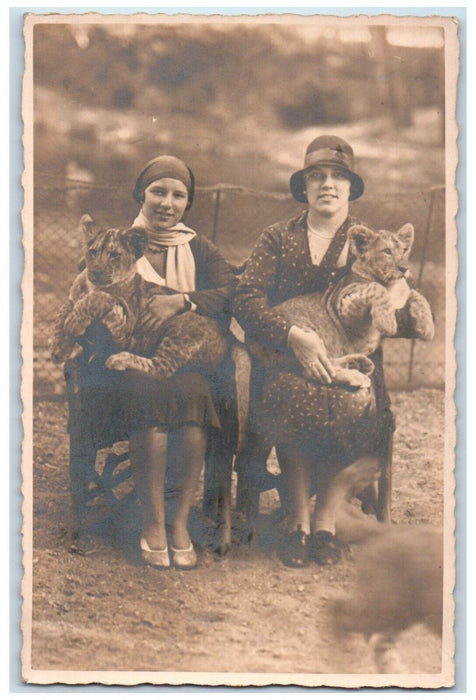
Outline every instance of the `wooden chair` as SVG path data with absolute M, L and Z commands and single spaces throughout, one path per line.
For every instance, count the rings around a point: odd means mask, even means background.
M 68 428 L 70 453 L 69 457 L 70 487 L 73 521 L 72 532 L 74 544 L 93 527 L 107 518 L 120 518 L 122 511 L 136 499 L 129 460 L 128 445 L 124 435 L 112 432 L 109 440 L 102 441 L 92 435 L 88 429 L 90 421 L 85 419 L 81 392 L 85 390 L 81 385 L 80 363 L 86 361 L 84 355 L 80 355 L 65 364 L 66 393 L 69 411 Z M 221 383 L 221 392 L 217 399 L 217 408 L 224 427 L 224 431 L 214 431 L 210 437 L 205 465 L 203 506 L 205 514 L 215 520 L 217 531 L 216 552 L 225 555 L 231 544 L 231 485 L 233 458 L 237 446 L 233 439 L 237 435 L 234 393 L 234 353 L 232 352 L 222 370 L 224 379 Z M 98 508 L 98 501 L 102 507 Z

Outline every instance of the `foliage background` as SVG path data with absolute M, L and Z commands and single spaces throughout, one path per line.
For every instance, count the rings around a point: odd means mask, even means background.
M 314 134 L 336 130 L 352 141 L 363 176 L 371 193 L 444 183 L 444 65 L 443 38 L 439 29 L 371 27 L 351 30 L 346 26 L 224 24 L 100 25 L 36 25 L 34 37 L 35 83 L 35 165 L 39 169 L 67 175 L 68 163 L 90 172 L 95 179 L 130 185 L 143 163 L 160 152 L 174 152 L 192 164 L 199 185 L 212 185 L 223 181 L 265 190 L 287 190 L 288 174 L 301 165 L 305 147 Z

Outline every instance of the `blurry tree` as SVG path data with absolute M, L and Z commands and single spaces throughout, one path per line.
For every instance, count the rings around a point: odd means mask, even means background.
M 244 117 L 252 115 L 259 120 L 270 120 L 294 128 L 323 123 L 337 123 L 387 113 L 397 128 L 410 125 L 413 109 L 423 105 L 440 105 L 443 92 L 442 52 L 437 50 L 391 46 L 388 42 L 384 25 L 371 27 L 371 43 L 343 42 L 323 36 L 304 44 L 291 29 L 275 25 L 253 27 L 238 25 L 226 32 L 209 25 L 139 25 L 136 32 L 123 35 L 108 31 L 107 25 L 81 25 L 79 34 L 74 25 L 36 25 L 35 30 L 35 81 L 84 104 L 106 107 L 153 109 L 156 113 L 158 105 L 203 116 Z
M 444 140 L 444 48 L 426 48 L 390 45 L 387 38 L 387 28 L 383 26 L 374 26 L 370 28 L 371 34 L 371 51 L 374 58 L 374 71 L 378 102 L 377 107 L 380 113 L 388 115 L 396 130 L 412 126 L 414 110 L 419 107 L 437 107 L 440 119 L 438 138 L 440 145 Z
M 185 158 L 192 158 L 201 182 L 217 182 L 217 178 L 262 187 L 270 171 L 262 135 L 317 126 L 372 121 L 381 129 L 380 114 L 390 115 L 396 129 L 408 125 L 419 107 L 438 109 L 444 116 L 444 77 L 443 50 L 435 48 L 397 47 L 389 44 L 384 27 L 376 27 L 370 41 L 341 41 L 336 31 L 305 39 L 292 25 L 186 25 L 91 25 L 43 24 L 34 26 L 35 132 L 35 157 L 38 168 L 65 173 L 69 159 L 94 173 L 97 179 L 114 177 L 115 181 L 130 182 L 136 164 L 170 148 Z M 276 170 L 272 186 L 281 185 L 286 179 Z
M 412 106 L 409 96 L 408 83 L 403 79 L 402 67 L 399 63 L 399 56 L 395 56 L 395 52 L 387 41 L 386 26 L 372 26 L 370 30 L 373 53 L 375 58 L 374 67 L 378 96 L 379 95 L 378 105 L 380 113 L 387 113 L 396 129 L 409 126 L 412 122 Z

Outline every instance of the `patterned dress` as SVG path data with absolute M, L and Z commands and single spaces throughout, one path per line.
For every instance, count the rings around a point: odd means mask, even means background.
M 352 389 L 334 386 L 325 386 L 294 372 L 276 368 L 263 371 L 262 380 L 252 387 L 254 406 L 251 429 L 266 435 L 270 443 L 277 445 L 291 443 L 315 445 L 323 453 L 335 459 L 351 461 L 362 454 L 377 450 L 383 421 L 391 421 L 388 396 L 384 384 L 381 353 L 379 351 L 371 357 L 376 367 L 370 388 Z M 326 290 L 348 271 L 351 261 L 343 268 L 337 268 L 337 262 L 345 245 L 349 227 L 356 222 L 349 217 L 336 233 L 319 265 L 313 264 L 308 242 L 307 212 L 288 221 L 276 224 L 266 229 L 256 244 L 236 293 L 234 313 L 249 338 L 263 345 L 288 353 L 288 336 L 291 325 L 274 307 L 285 300 L 299 295 Z

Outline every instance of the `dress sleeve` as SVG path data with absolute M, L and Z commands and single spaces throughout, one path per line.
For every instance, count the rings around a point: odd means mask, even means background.
M 278 312 L 270 304 L 270 296 L 277 285 L 279 280 L 281 261 L 282 236 L 278 230 L 272 227 L 265 230 L 259 239 L 247 263 L 246 268 L 236 292 L 234 306 L 234 315 L 248 336 L 260 344 L 273 347 L 277 349 L 286 349 L 289 331 L 292 325 Z
M 193 248 L 196 266 L 197 291 L 187 293 L 190 301 L 197 306 L 196 311 L 201 314 L 216 317 L 222 320 L 231 316 L 232 296 L 238 281 L 230 266 L 217 247 L 213 243 L 203 236 L 197 236 Z

